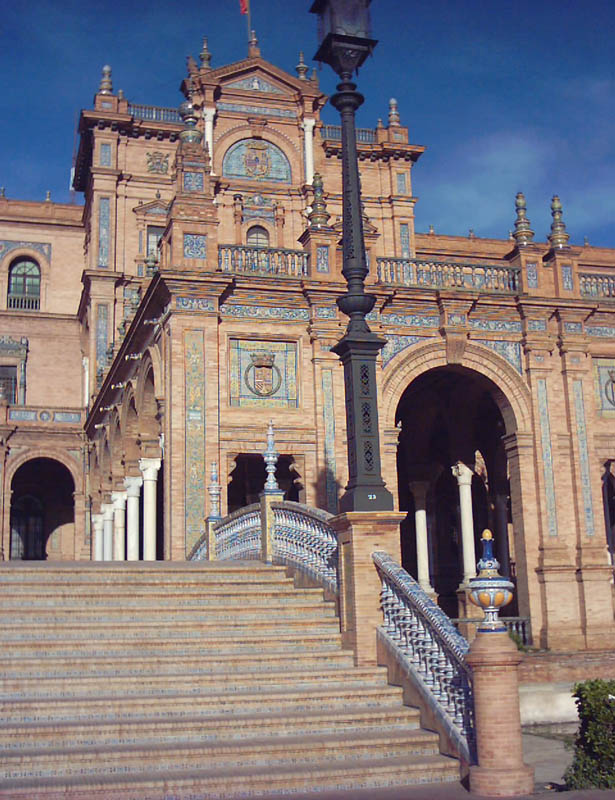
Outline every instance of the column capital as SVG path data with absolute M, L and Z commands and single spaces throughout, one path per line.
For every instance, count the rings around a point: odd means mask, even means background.
M 303 118 L 302 124 L 304 131 L 309 132 L 313 131 L 316 122 L 316 118 Z
M 410 480 L 408 485 L 413 495 L 415 502 L 415 506 L 423 508 L 425 507 L 426 499 L 430 485 L 430 481 Z
M 139 468 L 143 474 L 143 480 L 149 480 L 153 481 L 157 480 L 157 474 L 161 466 L 161 458 L 141 458 L 139 461 Z
M 140 497 L 140 490 L 143 483 L 143 479 L 142 476 L 129 476 L 124 479 L 124 484 L 126 491 L 127 497 Z
M 457 478 L 458 485 L 471 485 L 472 479 L 474 472 L 467 465 L 460 461 L 458 461 L 451 468 L 453 476 Z
M 127 494 L 126 490 L 118 490 L 111 493 L 112 503 L 113 508 L 117 510 L 124 510 L 126 506 Z
M 112 519 L 114 512 L 114 507 L 113 503 L 105 503 L 101 504 L 102 519 Z
M 204 108 L 203 107 L 202 112 L 204 119 L 213 121 L 214 117 L 216 113 L 216 109 L 214 108 Z

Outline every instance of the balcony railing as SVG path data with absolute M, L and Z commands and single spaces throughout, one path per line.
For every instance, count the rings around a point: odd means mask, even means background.
M 302 250 L 294 250 L 254 247 L 256 246 L 218 245 L 218 259 L 219 269 L 224 272 L 269 276 L 303 277 L 308 275 L 307 253 Z
M 14 294 L 13 293 L 8 295 L 8 304 L 7 302 L 8 309 L 33 311 L 40 309 L 40 297 L 31 295 Z
M 615 298 L 615 276 L 600 274 L 579 274 L 580 294 L 584 297 Z
M 379 284 L 397 284 L 410 287 L 440 289 L 476 290 L 485 292 L 512 293 L 518 292 L 520 288 L 520 268 L 457 262 L 444 262 L 397 258 L 377 258 L 377 275 Z
M 149 121 L 170 122 L 177 123 L 181 122 L 181 118 L 177 109 L 139 104 L 132 104 L 128 103 L 128 112 L 134 117 L 140 119 Z
M 376 133 L 375 129 L 367 128 L 356 128 L 356 141 L 360 143 L 376 143 Z M 331 139 L 329 140 L 341 141 L 341 126 L 333 125 L 324 125 L 321 131 L 321 139 Z

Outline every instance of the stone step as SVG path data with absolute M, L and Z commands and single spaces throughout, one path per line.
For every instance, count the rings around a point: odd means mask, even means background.
M 243 583 L 239 589 L 223 583 L 218 586 L 170 587 L 115 585 L 111 584 L 103 587 L 92 587 L 90 583 L 81 587 L 64 585 L 55 588 L 47 585 L 38 589 L 28 587 L 28 591 L 19 591 L 14 587 L 0 587 L 2 601 L 0 607 L 4 605 L 27 604 L 34 607 L 48 605 L 50 600 L 55 602 L 61 600 L 74 603 L 78 607 L 88 600 L 97 603 L 106 599 L 111 600 L 114 605 L 121 605 L 125 600 L 138 599 L 142 601 L 152 598 L 158 606 L 162 596 L 180 600 L 184 598 L 198 597 L 204 605 L 211 603 L 218 605 L 223 602 L 230 602 L 243 605 L 255 599 L 304 600 L 311 598 L 322 600 L 323 590 L 310 588 L 294 589 L 292 585 L 280 584 L 247 586 Z
M 194 614 L 188 619 L 158 617 L 148 620 L 121 618 L 115 620 L 67 621 L 44 624 L 16 624 L 0 625 L 0 644 L 11 646 L 14 642 L 33 641 L 80 640 L 90 642 L 111 637 L 129 639 L 139 635 L 140 640 L 161 639 L 175 640 L 189 634 L 206 638 L 211 632 L 220 634 L 221 620 L 204 615 Z M 278 632 L 297 635 L 308 628 L 313 633 L 339 632 L 339 623 L 336 617 L 324 617 L 313 612 L 309 615 L 289 617 L 273 614 L 254 619 L 227 615 L 222 633 L 226 637 L 240 635 L 255 636 L 259 634 L 273 635 Z
M 150 800 L 164 798 L 182 800 L 232 800 L 249 796 L 266 798 L 278 794 L 282 796 L 297 791 L 313 791 L 322 792 L 344 789 L 351 790 L 357 786 L 376 788 L 442 782 L 458 781 L 459 767 L 455 760 L 441 755 L 424 755 L 413 761 L 406 758 L 355 759 L 293 766 L 284 761 L 278 765 L 238 766 L 231 771 L 224 767 L 167 773 L 163 776 L 156 773 L 126 776 L 117 775 L 101 778 L 47 779 L 44 785 L 37 781 L 20 780 L 5 781 L 0 791 L 1 799 L 54 800 L 107 800 L 111 797 L 135 800 Z
M 101 576 L 111 579 L 115 576 L 136 581 L 157 578 L 180 582 L 198 576 L 205 578 L 209 576 L 235 576 L 249 580 L 264 578 L 273 580 L 281 578 L 287 579 L 287 567 L 267 565 L 257 560 L 241 561 L 230 561 L 204 562 L 164 561 L 148 562 L 144 561 L 136 562 L 98 562 L 8 561 L 0 562 L 0 581 L 30 576 L 44 583 L 61 576 L 71 579 L 85 580 L 89 577 Z
M 123 637 L 117 636 L 76 642 L 66 638 L 47 638 L 45 642 L 3 638 L 3 644 L 14 656 L 29 657 L 88 655 L 92 656 L 119 655 L 150 657 L 167 653 L 213 655 L 222 651 L 230 653 L 246 652 L 257 653 L 261 650 L 269 648 L 290 653 L 305 651 L 315 648 L 330 649 L 339 648 L 342 642 L 339 633 L 332 631 L 323 633 L 304 632 L 278 632 L 274 634 L 246 635 L 239 637 L 231 633 L 219 632 L 215 635 L 207 636 L 196 635 L 191 632 L 161 640 L 157 637 L 137 641 L 134 637 Z
M 300 728 L 304 734 L 322 735 L 335 734 L 351 737 L 358 732 L 383 728 L 390 730 L 419 728 L 419 713 L 417 709 L 401 705 L 365 706 L 358 698 L 356 702 L 331 714 L 323 709 L 309 709 L 296 713 L 269 710 L 261 714 L 239 712 L 234 714 L 200 716 L 195 715 L 150 719 L 145 718 L 101 720 L 76 720 L 64 722 L 38 722 L 18 723 L 4 722 L 0 724 L 0 757 L 15 750 L 80 747 L 85 746 L 121 746 L 137 744 L 191 741 L 239 740 L 266 736 L 279 737 L 291 734 Z
M 162 745 L 135 745 L 120 747 L 93 745 L 81 748 L 34 750 L 1 754 L 0 780 L 25 779 L 35 773 L 39 779 L 102 776 L 129 772 L 134 775 L 145 772 L 173 772 L 200 768 L 205 764 L 215 764 L 218 768 L 224 765 L 229 769 L 247 765 L 267 765 L 274 770 L 286 761 L 296 765 L 358 758 L 369 759 L 437 754 L 438 750 L 438 737 L 434 733 L 412 728 L 399 730 L 375 729 L 357 732 L 351 736 L 341 737 L 337 734 L 306 735 L 299 729 L 296 735 L 273 738 L 258 738 L 239 740 L 221 740 L 214 742 L 180 742 Z
M 332 713 L 354 702 L 359 694 L 363 705 L 386 705 L 396 701 L 402 702 L 401 689 L 377 682 L 373 684 L 366 683 L 358 689 L 340 684 L 321 686 L 308 690 L 296 687 L 279 690 L 263 687 L 258 693 L 251 691 L 209 691 L 200 690 L 186 694 L 180 686 L 175 694 L 142 696 L 112 696 L 28 699 L 0 700 L 0 719 L 15 722 L 62 721 L 91 719 L 104 720 L 143 717 L 154 719 L 186 716 L 197 713 L 204 716 L 250 711 L 254 713 L 280 708 L 297 712 L 309 709 L 326 708 Z
M 9 680 L 19 677 L 33 677 L 40 680 L 52 677 L 84 676 L 89 674 L 113 676 L 140 675 L 145 681 L 151 673 L 174 674 L 180 670 L 185 673 L 200 674 L 204 672 L 226 674 L 250 670 L 256 674 L 279 670 L 288 664 L 288 651 L 272 651 L 261 651 L 256 662 L 252 653 L 229 653 L 219 652 L 211 654 L 166 654 L 150 655 L 146 661 L 141 652 L 135 656 L 117 655 L 87 656 L 79 654 L 70 657 L 52 656 L 28 658 L 0 657 L 0 675 Z M 292 665 L 294 669 L 302 668 L 306 670 L 349 667 L 353 665 L 352 652 L 337 650 L 320 651 L 312 649 L 304 652 L 297 651 L 292 654 Z
M 232 685 L 228 682 L 228 674 L 219 671 L 215 673 L 209 672 L 196 675 L 182 672 L 159 674 L 148 674 L 145 681 L 143 674 L 124 676 L 76 676 L 52 678 L 41 674 L 31 678 L 19 677 L 11 679 L 0 677 L 0 699 L 7 700 L 29 698 L 55 698 L 105 696 L 134 696 L 176 694 L 180 686 L 183 693 L 220 691 L 255 692 L 292 686 L 299 687 L 305 690 L 334 683 L 354 687 L 359 691 L 366 682 L 382 681 L 386 679 L 386 671 L 382 668 L 322 669 L 309 671 L 293 669 L 283 671 L 255 672 L 251 670 L 243 672 L 234 672 Z

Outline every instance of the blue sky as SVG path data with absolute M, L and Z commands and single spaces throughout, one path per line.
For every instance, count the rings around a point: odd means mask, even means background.
M 409 125 L 411 141 L 428 147 L 412 174 L 418 232 L 432 224 L 438 232 L 465 235 L 471 227 L 478 236 L 506 237 L 514 221 L 514 195 L 520 190 L 526 193 L 529 217 L 538 239 L 543 241 L 550 228 L 550 197 L 559 193 L 572 242 L 615 247 L 615 4 L 607 0 L 515 0 L 432 0 L 428 3 L 373 0 L 371 7 L 376 49 L 359 74 L 359 88 L 367 99 L 357 118 L 359 126 L 374 127 L 378 117 L 386 118 L 389 96 L 397 97 L 403 124 Z M 55 201 L 69 201 L 68 182 L 78 109 L 91 106 L 103 63 L 112 65 L 114 89 L 122 88 L 129 101 L 176 107 L 182 99 L 178 91 L 189 52 L 198 58 L 203 35 L 207 35 L 215 67 L 243 58 L 247 52 L 245 18 L 239 15 L 239 0 L 134 3 L 93 0 L 26 0 L 3 9 L 3 47 L 0 52 L 2 119 L 0 130 L 0 186 L 6 186 L 6 196 L 40 200 L 49 188 Z M 316 18 L 308 13 L 311 0 L 252 0 L 252 19 L 264 58 L 293 73 L 301 48 L 309 64 L 316 49 Z M 323 91 L 333 93 L 336 78 L 327 66 L 319 73 Z M 337 123 L 336 112 L 327 107 L 324 120 Z

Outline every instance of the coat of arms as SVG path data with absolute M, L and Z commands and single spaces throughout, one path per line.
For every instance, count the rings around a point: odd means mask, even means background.
M 160 151 L 146 152 L 147 166 L 148 172 L 152 173 L 165 174 L 168 172 L 169 164 L 169 155 Z
M 245 161 L 245 170 L 247 175 L 251 177 L 264 177 L 270 172 L 270 158 L 267 143 L 261 142 L 251 141 L 246 148 Z
M 279 370 L 275 364 L 275 354 L 271 352 L 265 352 L 261 351 L 250 354 L 252 362 L 247 368 L 245 372 L 244 379 L 247 386 L 253 393 L 262 397 L 266 397 L 274 395 L 279 389 L 281 384 L 281 375 Z

